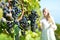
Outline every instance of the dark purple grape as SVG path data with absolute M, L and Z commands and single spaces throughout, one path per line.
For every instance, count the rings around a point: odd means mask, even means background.
M 9 3 L 6 3 L 6 7 L 9 7 Z
M 4 10 L 8 10 L 7 6 L 6 8 L 5 6 L 3 9 L 4 12 Z
M 3 5 L 5 5 L 5 3 L 3 2 L 0 3 Z
M 18 13 L 20 13 L 22 11 L 18 9 Z
M 0 7 L 3 8 L 4 8 L 5 3 L 4 2 L 0 2 Z
M 13 9 L 12 8 L 11 13 L 13 13 L 13 16 L 15 14 L 15 10 Z
M 6 14 L 8 12 L 6 10 L 2 13 Z

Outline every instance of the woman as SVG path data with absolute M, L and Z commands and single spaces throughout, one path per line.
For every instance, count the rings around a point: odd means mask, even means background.
M 41 25 L 42 32 L 41 35 L 41 40 L 56 40 L 54 33 L 54 32 L 57 28 L 57 25 L 56 27 L 55 23 L 53 19 L 46 8 L 44 8 L 43 11 L 43 16 L 44 16 L 42 20 L 40 21 Z

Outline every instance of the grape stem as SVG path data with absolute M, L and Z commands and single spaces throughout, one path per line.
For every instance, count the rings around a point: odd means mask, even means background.
M 22 15 L 16 20 L 19 21 L 20 21 L 24 15 L 24 11 L 23 0 L 21 3 L 22 11 Z

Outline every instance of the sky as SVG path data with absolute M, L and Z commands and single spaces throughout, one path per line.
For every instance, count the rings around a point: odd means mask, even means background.
M 41 0 L 40 3 L 41 7 L 41 11 L 43 8 L 47 8 L 52 16 L 54 18 L 55 22 L 60 24 L 60 0 Z

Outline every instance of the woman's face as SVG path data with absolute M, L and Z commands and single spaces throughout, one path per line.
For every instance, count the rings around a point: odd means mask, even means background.
M 48 13 L 48 10 L 46 8 L 43 13 L 44 16 L 46 17 Z

